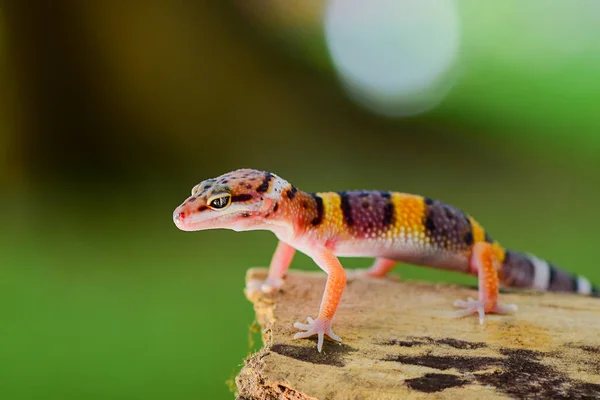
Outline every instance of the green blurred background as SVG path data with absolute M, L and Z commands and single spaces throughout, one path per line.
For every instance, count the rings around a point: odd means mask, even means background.
M 442 199 L 469 211 L 505 246 L 532 252 L 600 283 L 596 252 L 600 214 L 600 112 L 600 4 L 596 1 L 446 1 L 444 14 L 433 6 L 416 16 L 412 25 L 395 14 L 414 3 L 404 0 L 388 11 L 390 1 L 379 0 L 362 6 L 355 1 L 303 1 L 135 2 L 59 0 L 40 4 L 6 0 L 0 5 L 0 218 L 0 399 L 151 399 L 232 398 L 226 382 L 236 374 L 243 359 L 253 348 L 248 338 L 254 312 L 242 292 L 246 268 L 267 265 L 277 240 L 268 232 L 237 233 L 226 231 L 186 233 L 176 230 L 170 215 L 198 181 L 241 167 L 272 170 L 306 191 L 374 189 L 414 192 Z M 379 94 L 341 71 L 349 67 L 334 57 L 332 39 L 364 34 L 372 38 L 341 43 L 368 62 L 366 82 L 375 75 L 386 90 L 395 87 L 392 81 L 440 69 L 422 89 L 432 100 L 417 113 L 413 103 L 423 101 L 418 92 Z M 405 278 L 474 283 L 471 277 L 403 265 L 396 270 Z M 433 65 L 439 37 L 452 50 L 444 65 Z M 293 268 L 317 269 L 307 257 L 297 256 Z M 367 266 L 368 260 L 346 259 L 346 267 Z M 377 23 L 382 14 L 391 20 Z

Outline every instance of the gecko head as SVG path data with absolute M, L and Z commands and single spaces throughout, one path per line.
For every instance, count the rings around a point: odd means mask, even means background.
M 173 215 L 173 221 L 180 230 L 190 231 L 225 228 L 240 231 L 244 230 L 261 229 L 265 223 L 265 219 L 273 210 L 281 196 L 283 188 L 291 185 L 274 174 L 267 172 L 249 169 L 242 169 L 227 173 L 216 178 L 205 180 L 193 187 L 191 196 L 175 209 Z

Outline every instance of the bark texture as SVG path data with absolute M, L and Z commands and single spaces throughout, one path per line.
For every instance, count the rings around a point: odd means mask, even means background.
M 519 311 L 513 316 L 487 315 L 484 325 L 480 325 L 476 316 L 459 319 L 452 318 L 454 300 L 477 296 L 476 290 L 461 286 L 415 282 L 402 282 L 397 279 L 357 279 L 349 281 L 334 321 L 334 331 L 343 338 L 343 345 L 326 340 L 322 354 L 316 351 L 316 339 L 293 340 L 295 321 L 305 322 L 307 316 L 316 317 L 325 283 L 325 273 L 290 271 L 281 291 L 271 294 L 255 293 L 249 297 L 254 306 L 265 346 L 257 353 L 245 360 L 245 365 L 236 379 L 239 399 L 383 399 L 432 397 L 453 399 L 534 398 L 600 398 L 600 300 L 576 295 L 521 292 L 501 293 L 501 302 L 518 304 Z M 246 280 L 265 279 L 267 269 L 250 269 Z

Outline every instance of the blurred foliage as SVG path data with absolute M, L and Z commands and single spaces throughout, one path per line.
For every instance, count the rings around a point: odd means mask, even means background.
M 262 33 L 266 39 L 271 40 L 271 45 L 276 46 L 288 56 L 299 62 L 316 68 L 322 72 L 332 72 L 327 47 L 323 37 L 323 28 L 322 19 L 325 11 L 324 0 L 308 0 L 301 2 L 282 2 L 270 0 L 237 0 L 236 4 L 252 26 Z
M 32 7 L 22 2 L 5 2 L 6 36 L 0 28 L 0 85 L 0 104 L 9 117 L 0 123 L 0 177 L 3 181 L 0 240 L 0 355 L 0 398 L 99 398 L 232 398 L 226 385 L 249 350 L 248 336 L 254 313 L 242 293 L 246 268 L 267 265 L 276 242 L 267 232 L 236 233 L 227 231 L 184 233 L 172 226 L 171 213 L 195 183 L 235 168 L 250 167 L 274 171 L 304 190 L 385 189 L 413 192 L 439 198 L 468 210 L 504 245 L 538 254 L 600 283 L 595 254 L 599 209 L 598 117 L 595 109 L 600 96 L 598 33 L 577 31 L 580 46 L 575 53 L 561 54 L 550 26 L 567 33 L 579 14 L 567 12 L 571 25 L 558 26 L 556 13 L 540 18 L 544 11 L 512 0 L 492 5 L 472 0 L 459 2 L 463 24 L 460 74 L 454 89 L 440 107 L 428 114 L 405 119 L 382 119 L 351 104 L 334 77 L 321 36 L 319 2 L 243 2 L 196 4 L 154 0 L 143 3 L 57 1 Z M 398 267 L 402 278 L 474 283 L 474 279 L 428 268 Z M 292 267 L 316 269 L 307 257 L 298 255 Z M 346 267 L 366 266 L 370 260 L 346 259 Z

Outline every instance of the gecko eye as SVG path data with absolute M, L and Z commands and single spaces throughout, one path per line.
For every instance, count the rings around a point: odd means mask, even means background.
M 231 196 L 230 194 L 226 194 L 224 195 L 220 195 L 209 200 L 208 204 L 210 208 L 215 209 L 223 209 L 230 205 L 231 201 Z

